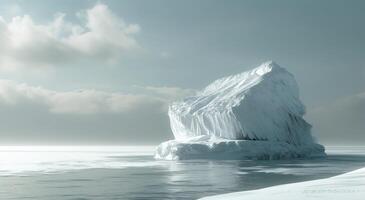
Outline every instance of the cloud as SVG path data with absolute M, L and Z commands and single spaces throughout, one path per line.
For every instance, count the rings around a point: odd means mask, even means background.
M 134 93 L 112 92 L 93 90 L 65 91 L 57 91 L 41 87 L 32 86 L 22 83 L 6 80 L 0 80 L 0 120 L 2 123 L 0 130 L 1 144 L 31 144 L 130 144 L 156 144 L 163 140 L 169 139 L 172 135 L 170 131 L 167 114 L 167 106 L 171 101 L 182 98 L 186 95 L 190 94 L 189 89 L 162 87 L 138 87 L 141 89 Z
M 135 86 L 136 88 L 141 90 L 141 92 L 152 95 L 157 95 L 164 99 L 166 101 L 170 101 L 182 99 L 187 96 L 189 96 L 194 95 L 197 91 L 193 89 L 188 89 L 176 87 L 157 87 L 149 86 L 143 87 L 139 86 Z
M 0 16 L 0 43 L 2 44 L 0 48 L 0 68 L 12 70 L 21 67 L 45 67 L 72 63 L 82 61 L 91 61 L 112 62 L 127 54 L 127 52 L 134 51 L 141 48 L 134 37 L 140 30 L 139 24 L 128 24 L 121 18 L 116 15 L 104 4 L 96 4 L 94 7 L 87 10 L 78 12 L 75 16 L 84 23 L 76 23 L 65 20 L 66 16 L 63 12 L 55 14 L 53 20 L 46 24 L 40 24 L 35 22 L 31 16 L 27 15 L 13 17 L 9 22 Z
M 38 87 L 30 86 L 24 83 L 20 84 L 13 81 L 5 80 L 0 80 L 0 106 L 17 106 L 20 104 L 26 104 L 41 105 L 52 114 L 89 114 L 112 113 L 121 113 L 132 112 L 138 109 L 149 107 L 159 108 L 161 112 L 165 112 L 167 109 L 167 104 L 174 100 L 182 98 L 192 93 L 193 90 L 173 87 L 138 87 L 143 91 L 149 91 L 148 93 L 128 94 L 113 92 L 109 92 L 94 90 L 89 90 L 71 91 L 63 92 L 46 89 L 42 87 Z
M 314 135 L 317 135 L 320 141 L 330 144 L 342 145 L 351 144 L 356 144 L 363 145 L 365 140 L 365 132 L 364 134 L 365 126 L 365 93 L 361 93 L 354 95 L 350 96 L 339 99 L 333 102 L 315 109 L 308 111 L 307 116 L 308 119 L 313 126 Z

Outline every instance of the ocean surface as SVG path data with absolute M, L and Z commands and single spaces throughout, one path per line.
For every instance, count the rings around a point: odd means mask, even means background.
M 231 192 L 256 189 L 275 185 L 330 177 L 360 168 L 365 166 L 365 147 L 327 147 L 328 158 L 324 159 L 300 160 L 265 161 L 238 160 L 226 161 L 197 160 L 187 161 L 157 161 L 153 159 L 154 146 L 42 146 L 1 146 L 0 151 L 0 200 L 13 200 L 79 200 L 96 199 L 100 200 L 155 199 L 195 199 L 206 196 Z

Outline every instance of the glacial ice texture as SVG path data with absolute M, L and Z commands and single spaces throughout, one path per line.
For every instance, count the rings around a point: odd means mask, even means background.
M 192 148 L 191 144 L 198 144 L 203 145 L 207 144 L 209 148 L 214 148 L 214 144 L 218 141 L 224 140 L 224 145 L 230 140 L 235 140 L 243 144 L 242 141 L 266 141 L 271 144 L 284 144 L 291 145 L 291 148 L 315 145 L 318 151 L 318 143 L 316 144 L 310 132 L 312 126 L 303 119 L 305 112 L 305 108 L 299 98 L 299 89 L 293 75 L 286 70 L 275 63 L 270 61 L 265 63 L 254 69 L 249 71 L 219 79 L 213 82 L 200 92 L 179 102 L 175 102 L 170 105 L 168 113 L 171 127 L 175 140 L 158 148 L 156 157 L 164 159 L 167 155 L 176 159 L 182 156 L 177 156 L 176 152 L 181 152 L 184 145 Z M 240 148 L 239 152 L 245 152 L 245 148 Z M 324 152 L 323 146 L 322 148 L 317 152 Z M 199 142 L 195 141 L 195 138 L 199 138 Z M 185 149 L 184 152 L 191 152 Z M 170 150 L 166 149 L 169 146 Z

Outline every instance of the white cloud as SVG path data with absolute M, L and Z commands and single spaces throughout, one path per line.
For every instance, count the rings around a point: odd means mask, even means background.
M 126 52 L 138 49 L 139 45 L 133 36 L 141 30 L 138 24 L 128 24 L 121 18 L 116 15 L 104 4 L 97 4 L 92 8 L 85 11 L 81 11 L 77 13 L 78 20 L 85 22 L 79 24 L 65 20 L 65 14 L 61 13 L 55 14 L 54 18 L 50 23 L 44 24 L 36 23 L 31 16 L 27 15 L 13 17 L 9 22 L 0 16 L 0 68 L 10 69 L 15 69 L 19 67 L 34 67 L 53 66 L 66 63 L 89 60 L 107 62 L 115 60 L 125 55 Z
M 196 92 L 196 90 L 192 89 L 185 89 L 177 87 L 159 87 L 148 86 L 144 87 L 138 87 L 145 91 L 146 92 L 152 94 L 156 94 L 160 96 L 164 99 L 168 101 L 171 101 L 181 99 L 187 96 L 190 96 L 195 94 Z
M 66 91 L 58 91 L 45 88 L 32 86 L 22 83 L 0 79 L 0 120 L 2 124 L 0 127 L 1 144 L 28 144 L 32 145 L 37 144 L 98 144 L 102 143 L 107 144 L 144 144 L 154 142 L 156 143 L 171 137 L 167 114 L 167 106 L 171 101 L 179 99 L 186 95 L 190 94 L 191 90 L 187 89 L 164 87 L 142 87 L 134 88 L 134 93 L 110 92 L 94 90 Z
M 2 107 L 6 106 L 33 105 L 37 105 L 54 114 L 89 114 L 112 113 L 123 113 L 132 112 L 138 109 L 143 109 L 147 107 L 157 107 L 160 112 L 166 112 L 167 104 L 174 100 L 183 98 L 185 96 L 190 94 L 193 90 L 171 87 L 141 87 L 145 91 L 150 91 L 149 93 L 139 94 L 128 94 L 113 92 L 108 92 L 93 90 L 87 90 L 63 92 L 51 90 L 40 87 L 36 87 L 25 84 L 21 84 L 7 80 L 0 80 L 0 106 Z

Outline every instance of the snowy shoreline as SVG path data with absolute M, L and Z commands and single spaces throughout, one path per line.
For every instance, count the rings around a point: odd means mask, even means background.
M 229 200 L 255 200 L 259 199 L 274 200 L 297 199 L 297 200 L 308 199 L 334 199 L 360 200 L 364 199 L 365 193 L 365 167 L 360 169 L 343 174 L 328 178 L 302 182 L 280 185 L 265 188 L 261 189 L 230 193 L 201 198 L 200 200 L 218 200 L 222 199 Z

